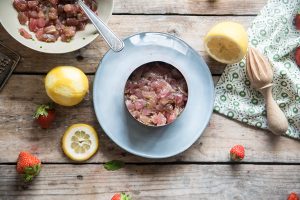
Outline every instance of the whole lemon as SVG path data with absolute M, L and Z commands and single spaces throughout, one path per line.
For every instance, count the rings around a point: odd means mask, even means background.
M 89 85 L 87 76 L 79 69 L 75 67 L 71 66 L 59 66 L 52 69 L 47 75 L 45 79 L 45 86 L 47 94 L 55 103 L 65 106 L 73 106 L 81 102 L 89 89 Z

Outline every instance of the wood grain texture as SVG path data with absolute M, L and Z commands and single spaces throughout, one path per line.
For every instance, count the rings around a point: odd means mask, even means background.
M 114 9 L 114 13 L 147 14 L 178 14 L 201 15 L 254 15 L 258 13 L 262 7 L 266 4 L 267 0 L 257 0 L 253 1 L 249 0 L 154 0 L 150 1 L 144 0 L 115 0 Z
M 212 74 L 221 74 L 226 66 L 211 59 L 204 50 L 203 41 L 202 41 L 205 35 L 212 26 L 218 22 L 226 20 L 235 21 L 240 23 L 247 27 L 249 26 L 254 17 L 240 16 L 241 17 L 231 16 L 222 16 L 217 17 L 211 16 L 144 16 L 140 15 L 134 16 L 123 16 L 112 16 L 109 25 L 120 37 L 124 38 L 130 35 L 140 32 L 163 32 L 175 35 L 181 38 L 198 51 L 204 58 L 211 70 Z M 59 65 L 71 65 L 79 67 L 87 73 L 93 73 L 96 71 L 99 62 L 108 49 L 102 38 L 99 37 L 89 45 L 75 52 L 64 54 L 46 54 L 37 52 L 22 45 L 15 40 L 0 26 L 0 39 L 4 44 L 18 52 L 22 57 L 21 61 L 16 69 L 16 72 L 21 73 L 47 73 L 52 68 Z
M 67 127 L 75 123 L 87 123 L 92 125 L 96 128 L 100 135 L 100 149 L 94 157 L 87 162 L 105 162 L 114 159 L 119 159 L 129 162 L 157 162 L 176 161 L 181 162 L 185 161 L 192 162 L 229 162 L 229 156 L 228 152 L 231 146 L 238 144 L 243 144 L 246 149 L 246 155 L 245 162 L 270 162 L 300 163 L 299 151 L 300 147 L 300 143 L 291 139 L 283 137 L 276 137 L 271 133 L 253 128 L 234 121 L 229 120 L 221 116 L 214 114 L 207 128 L 199 140 L 187 151 L 175 157 L 162 160 L 149 160 L 140 158 L 127 153 L 115 145 L 101 130 L 96 119 L 93 109 L 91 91 L 82 103 L 74 107 L 58 107 L 57 112 L 57 119 L 51 129 L 47 130 L 41 130 L 32 118 L 36 106 L 49 101 L 44 89 L 43 78 L 45 77 L 41 75 L 13 75 L 4 89 L 0 94 L 0 122 L 1 126 L 0 137 L 0 152 L 7 152 L 0 155 L 0 163 L 15 162 L 18 153 L 22 150 L 27 150 L 38 155 L 44 162 L 52 162 L 67 163 L 71 161 L 66 158 L 61 151 L 60 142 L 62 136 Z M 94 76 L 89 76 L 91 82 Z M 214 77 L 216 81 L 219 77 Z
M 128 165 L 119 171 L 111 172 L 105 170 L 102 165 L 93 164 L 91 165 L 44 165 L 40 174 L 31 185 L 24 186 L 19 180 L 19 178 L 15 171 L 15 165 L 0 165 L 0 189 L 1 199 L 6 200 L 34 200 L 38 199 L 49 200 L 63 199 L 82 200 L 107 200 L 111 198 L 114 193 L 122 191 L 126 192 L 132 196 L 134 200 L 142 200 L 165 199 L 165 200 L 210 199 L 230 200 L 234 199 L 241 200 L 279 200 L 287 199 L 288 194 L 292 191 L 300 191 L 300 173 L 299 166 L 285 166 L 275 165 L 271 166 L 259 165 L 153 165 Z

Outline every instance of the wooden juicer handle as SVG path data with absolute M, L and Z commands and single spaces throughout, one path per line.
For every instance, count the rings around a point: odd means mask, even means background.
M 265 99 L 266 108 L 267 112 L 267 118 L 268 126 L 270 131 L 277 135 L 282 135 L 287 131 L 288 127 L 288 122 L 283 112 L 279 107 L 273 98 L 272 93 L 273 70 L 271 65 L 267 58 L 261 53 L 257 50 L 249 46 L 247 54 L 247 70 L 246 68 L 247 75 L 252 86 L 257 90 L 262 93 Z
M 269 130 L 273 132 L 273 133 L 277 135 L 281 135 L 285 133 L 287 131 L 288 127 L 288 122 L 283 112 L 275 101 L 272 95 L 272 86 L 261 89 L 260 90 L 265 99 L 267 114 L 267 118 Z

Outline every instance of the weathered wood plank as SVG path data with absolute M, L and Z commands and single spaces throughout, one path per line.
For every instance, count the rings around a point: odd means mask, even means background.
M 171 200 L 194 199 L 217 199 L 228 200 L 237 199 L 244 200 L 285 199 L 291 191 L 300 192 L 300 173 L 299 166 L 261 165 L 147 165 L 143 166 L 135 165 L 127 165 L 125 168 L 115 172 L 106 171 L 101 165 L 95 164 L 91 165 L 44 165 L 40 174 L 35 180 L 32 185 L 25 187 L 20 182 L 16 173 L 14 165 L 0 165 L 0 189 L 1 199 L 9 200 L 62 199 L 66 199 L 78 200 L 83 199 L 88 200 L 93 199 L 106 200 L 110 199 L 115 192 L 123 191 L 131 194 L 134 200 L 145 200 L 162 199 Z
M 61 137 L 68 126 L 75 123 L 87 123 L 92 125 L 97 129 L 100 134 L 100 151 L 88 162 L 104 162 L 113 159 L 121 159 L 127 162 L 151 162 L 156 161 L 160 162 L 171 161 L 212 162 L 229 162 L 228 152 L 231 146 L 235 144 L 243 144 L 246 148 L 246 155 L 245 162 L 271 162 L 300 163 L 299 151 L 300 147 L 300 143 L 291 139 L 283 137 L 276 137 L 266 131 L 258 130 L 230 120 L 218 115 L 214 114 L 208 127 L 199 140 L 187 151 L 173 158 L 162 160 L 147 160 L 129 154 L 117 147 L 101 130 L 96 119 L 93 109 L 91 92 L 80 105 L 71 108 L 63 107 L 58 107 L 57 112 L 57 119 L 52 129 L 46 130 L 41 129 L 33 122 L 32 115 L 37 105 L 49 101 L 45 93 L 43 82 L 44 75 L 13 75 L 4 89 L 0 94 L 0 152 L 6 152 L 0 155 L 0 163 L 9 162 L 14 162 L 18 154 L 21 150 L 26 150 L 38 154 L 44 162 L 71 162 L 63 154 L 61 150 L 60 143 Z M 90 76 L 91 82 L 94 76 Z
M 210 67 L 212 74 L 220 74 L 223 72 L 225 65 L 217 62 L 208 57 L 207 53 L 205 52 L 202 40 L 209 29 L 217 22 L 227 20 L 231 20 L 239 22 L 247 28 L 254 17 L 247 17 L 221 16 L 217 17 L 211 16 L 206 17 L 200 16 L 130 16 L 113 16 L 109 24 L 114 31 L 123 38 L 135 33 L 148 31 L 159 32 L 164 32 L 176 35 L 184 40 L 199 52 L 204 58 Z M 53 67 L 59 65 L 69 65 L 78 66 L 88 73 L 94 73 L 100 60 L 108 49 L 107 45 L 103 42 L 102 38 L 97 38 L 94 42 L 78 51 L 70 53 L 58 55 L 53 55 L 35 52 L 17 42 L 0 26 L 0 41 L 18 52 L 22 57 L 21 61 L 16 70 L 19 73 L 46 73 Z
M 220 0 L 216 1 L 212 0 L 156 0 L 149 1 L 145 0 L 115 0 L 114 11 L 116 13 L 144 14 L 173 14 L 206 15 L 253 15 L 257 14 L 260 10 L 267 2 L 267 0 L 257 0 L 253 1 L 247 0 Z

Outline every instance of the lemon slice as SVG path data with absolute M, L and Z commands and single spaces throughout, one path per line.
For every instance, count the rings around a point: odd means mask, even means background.
M 248 46 L 248 37 L 247 33 L 243 27 L 243 26 L 237 23 L 233 22 L 223 22 L 214 26 L 207 34 L 204 41 L 205 48 L 209 55 L 216 60 L 222 63 L 229 64 L 237 63 L 243 59 L 246 54 Z
M 94 128 L 89 125 L 85 124 L 74 124 L 67 129 L 63 136 L 62 141 L 62 148 L 65 154 L 71 159 L 77 161 L 83 161 L 87 160 L 93 156 L 97 150 L 98 148 L 98 136 Z

